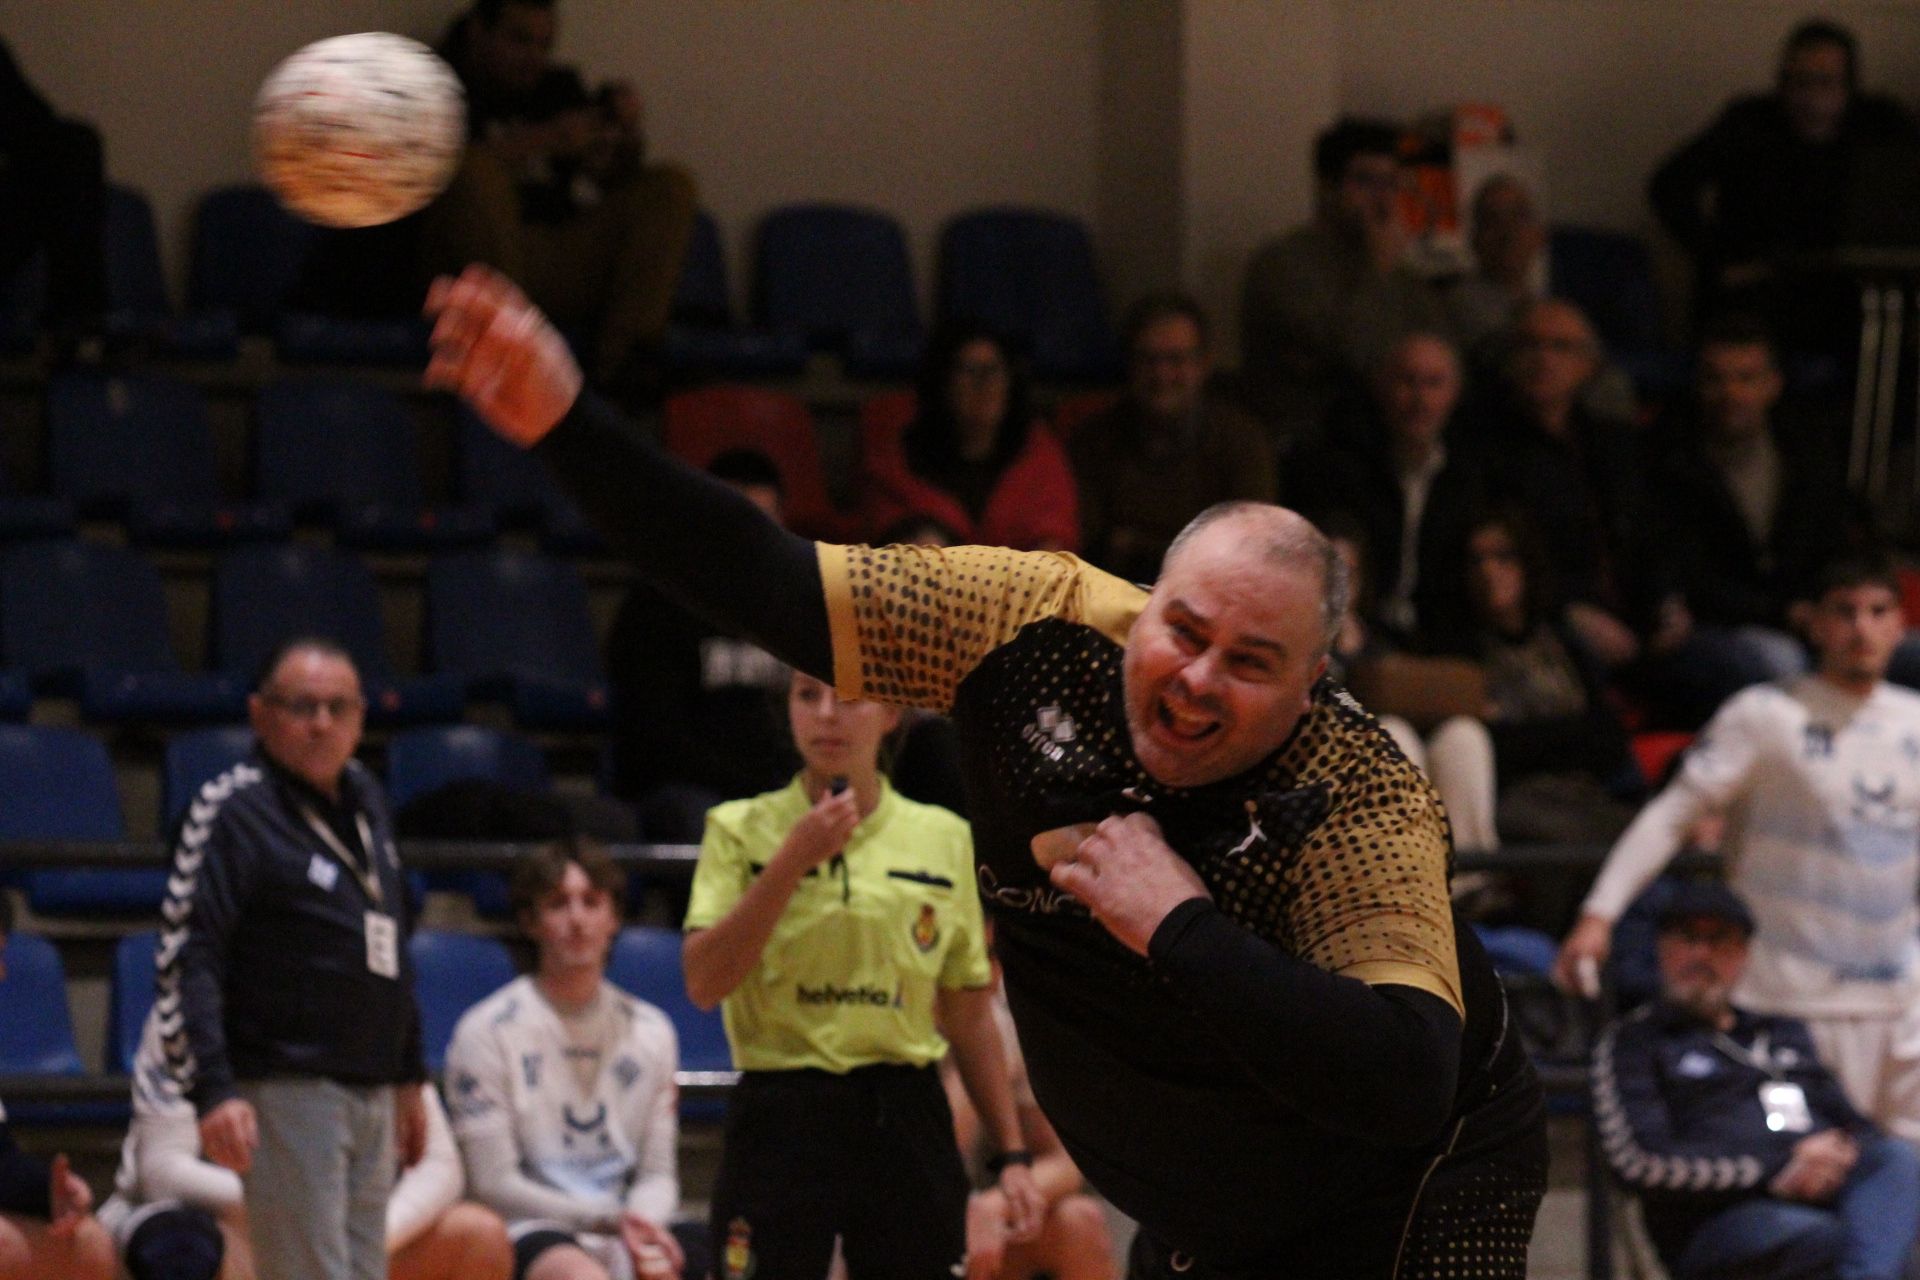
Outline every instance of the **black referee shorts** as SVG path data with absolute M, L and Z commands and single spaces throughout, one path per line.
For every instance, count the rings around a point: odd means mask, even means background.
M 958 1153 L 950 1111 L 936 1069 L 880 1064 L 841 1075 L 815 1070 L 745 1073 L 731 1096 L 725 1128 L 725 1145 L 712 1204 L 711 1233 L 715 1276 L 726 1280 L 816 1280 L 827 1271 L 836 1235 L 840 1237 L 851 1280 L 950 1280 L 965 1254 L 965 1211 L 969 1185 Z

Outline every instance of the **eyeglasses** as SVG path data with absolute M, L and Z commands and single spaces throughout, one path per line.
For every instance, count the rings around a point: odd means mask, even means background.
M 337 696 L 329 698 L 318 698 L 311 696 L 288 696 L 276 694 L 263 695 L 263 701 L 295 719 L 310 720 L 316 718 L 323 709 L 332 720 L 341 720 L 361 712 L 365 706 L 364 700 L 356 696 Z

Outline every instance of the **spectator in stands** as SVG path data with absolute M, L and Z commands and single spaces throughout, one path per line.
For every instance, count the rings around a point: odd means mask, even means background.
M 1031 1241 L 1012 1243 L 1008 1238 L 1006 1197 L 986 1172 L 985 1162 L 993 1153 L 992 1144 L 961 1079 L 952 1054 L 942 1061 L 942 1080 L 954 1118 L 957 1141 L 977 1190 L 969 1198 L 967 1220 L 967 1280 L 1114 1280 L 1117 1271 L 1106 1213 L 1100 1201 L 1084 1191 L 1084 1178 L 1039 1107 L 1032 1091 L 996 962 L 992 992 L 992 1012 L 1000 1032 L 1014 1102 L 1026 1148 L 1033 1158 L 1032 1172 L 1046 1206 L 1038 1233 Z M 987 935 L 990 950 L 993 930 L 989 921 Z
M 1564 985 L 1580 988 L 1610 952 L 1613 922 L 1672 857 L 1699 816 L 1729 810 L 1726 843 L 1733 884 L 1746 897 L 1758 921 L 1753 960 L 1736 993 L 1740 1004 L 1757 1012 L 1801 1018 L 1857 1109 L 1901 1138 L 1920 1142 L 1920 913 L 1920 841 L 1920 695 L 1886 683 L 1883 675 L 1903 629 L 1895 577 L 1884 559 L 1839 560 L 1823 572 L 1808 626 L 1819 661 L 1816 673 L 1785 684 L 1757 684 L 1730 698 L 1691 747 L 1676 778 L 1638 817 L 1613 848 L 1561 949 L 1555 973 Z
M 1378 622 L 1370 564 L 1368 531 L 1354 515 L 1337 509 L 1324 518 L 1321 527 L 1345 563 L 1351 585 L 1345 614 L 1329 654 L 1329 677 L 1353 690 L 1412 762 L 1426 774 L 1443 801 L 1456 848 L 1478 852 L 1497 848 L 1493 746 L 1480 715 L 1486 702 L 1484 673 L 1475 664 L 1410 651 L 1394 629 Z
M 1612 840 L 1625 828 L 1633 812 L 1620 797 L 1637 790 L 1638 776 L 1625 730 L 1612 707 L 1603 665 L 1590 653 L 1555 591 L 1535 525 L 1522 510 L 1496 509 L 1475 514 L 1466 526 L 1464 574 L 1456 588 L 1469 606 L 1471 623 L 1464 633 L 1434 635 L 1433 647 L 1476 661 L 1485 672 L 1485 722 L 1492 739 L 1498 789 L 1498 827 L 1503 838 L 1515 841 L 1579 842 Z M 1567 915 L 1544 909 L 1539 914 L 1557 928 Z
M 514 1243 L 516 1280 L 696 1280 L 707 1273 L 701 1226 L 673 1222 L 679 1203 L 677 1037 L 665 1014 L 606 980 L 606 960 L 623 918 L 624 876 L 603 847 L 583 841 L 548 845 L 522 859 L 511 883 L 516 922 L 536 947 L 536 967 L 466 1012 L 455 1029 L 446 1065 L 454 1122 L 475 1196 L 507 1218 Z
M 1375 590 L 1374 615 L 1404 642 L 1422 631 L 1423 613 L 1443 612 L 1458 599 L 1460 557 L 1468 515 L 1484 503 L 1485 473 L 1472 432 L 1455 429 L 1463 381 L 1459 354 L 1446 337 L 1425 331 L 1408 334 L 1391 346 L 1372 374 L 1366 412 L 1353 427 L 1302 455 L 1289 483 L 1288 502 L 1316 521 L 1343 512 L 1358 520 L 1365 531 Z
M 203 787 L 178 839 L 164 917 L 156 1008 L 170 1031 L 163 1044 L 168 1073 L 199 1116 L 201 1147 L 210 1160 L 242 1175 L 250 1202 L 275 1209 L 250 1215 L 249 1233 L 259 1271 L 278 1280 L 344 1280 L 376 1275 L 386 1266 L 384 1217 L 397 1169 L 419 1163 L 427 1140 L 420 1022 L 407 949 L 407 897 L 384 793 L 372 773 L 353 759 L 363 731 L 365 702 L 353 660 L 333 641 L 304 636 L 281 645 L 248 702 L 256 752 Z
M 1445 296 L 1449 323 L 1462 348 L 1479 361 L 1509 332 L 1523 306 L 1548 294 L 1548 230 L 1528 185 L 1513 174 L 1502 172 L 1487 178 L 1476 191 L 1470 209 L 1469 243 L 1474 261 L 1473 269 L 1449 288 Z
M 1673 576 L 1649 665 L 1650 697 L 1689 729 L 1703 722 L 1722 701 L 1751 682 L 1797 676 L 1809 667 L 1793 614 L 1804 607 L 1820 567 L 1846 551 L 1863 549 L 1874 540 L 1867 513 L 1848 492 L 1841 466 L 1842 452 L 1827 435 L 1794 423 L 1779 411 L 1783 381 L 1770 337 L 1755 318 L 1732 315 L 1717 321 L 1707 331 L 1698 354 L 1696 407 L 1670 426 L 1654 453 L 1653 506 Z
M 803 769 L 785 789 L 721 806 L 711 813 L 694 880 L 684 953 L 687 993 L 703 1009 L 721 1004 L 734 1063 L 743 1073 L 730 1102 L 726 1145 L 712 1200 L 712 1249 L 731 1274 L 804 1277 L 824 1274 L 838 1234 L 853 1279 L 947 1275 L 965 1255 L 967 1183 L 935 1066 L 951 1046 L 964 1084 L 986 1120 L 995 1155 L 986 1163 L 1004 1197 L 1008 1239 L 1027 1240 L 1038 1229 L 1042 1204 L 1009 1088 L 1005 1052 L 991 1006 L 990 977 L 968 825 L 949 812 L 901 798 L 879 770 L 880 743 L 898 726 L 899 710 L 877 702 L 844 700 L 824 681 L 795 672 L 787 706 Z
M 1806 260 L 1843 245 L 1851 212 L 1876 180 L 1875 169 L 1920 162 L 1920 129 L 1903 105 L 1860 89 L 1857 45 L 1850 31 L 1831 22 L 1817 19 L 1797 25 L 1784 43 L 1774 92 L 1735 99 L 1709 127 L 1660 164 L 1648 188 L 1656 217 L 1694 259 L 1700 315 L 1741 307 L 1762 313 L 1791 351 L 1846 351 L 1858 327 L 1857 289 L 1831 267 Z
M 1403 183 L 1398 129 L 1380 122 L 1344 118 L 1318 136 L 1315 147 L 1316 211 L 1313 221 L 1260 247 L 1247 266 L 1241 298 L 1241 371 L 1250 401 L 1276 434 L 1283 462 L 1292 447 L 1317 440 L 1339 396 L 1357 389 L 1396 339 L 1413 330 L 1438 330 L 1443 320 L 1439 299 L 1428 283 L 1405 264 L 1406 236 L 1395 209 Z
M 101 1212 L 135 1280 L 234 1280 L 251 1280 L 255 1273 L 248 1239 L 242 1180 L 232 1171 L 202 1158 L 193 1109 L 166 1071 L 159 1022 L 149 1015 L 132 1065 L 134 1118 L 124 1142 L 114 1193 Z M 401 1174 L 386 1207 L 385 1237 L 388 1280 L 508 1280 L 513 1255 L 502 1221 L 487 1208 L 461 1199 L 465 1182 L 459 1154 L 436 1090 L 424 1090 L 429 1128 L 423 1160 Z
M 116 1268 L 113 1247 L 107 1232 L 91 1214 L 93 1195 L 85 1181 L 73 1173 L 64 1154 L 47 1161 L 21 1151 L 0 1108 L 0 1280 L 110 1280 Z M 5 945 L 13 930 L 13 905 L 8 893 L 0 889 L 0 981 L 5 981 Z
M 694 181 L 682 167 L 645 161 L 641 98 L 629 83 L 611 80 L 591 92 L 577 71 L 551 62 L 557 27 L 557 0 L 476 0 L 449 28 L 439 48 L 465 86 L 471 146 L 450 188 L 425 212 L 423 249 L 430 274 L 478 261 L 495 266 L 524 287 L 557 322 L 592 333 L 591 375 L 604 384 L 633 377 L 662 339 L 697 208 Z
M 1240 409 L 1207 392 L 1212 365 L 1207 318 L 1197 301 L 1183 294 L 1156 294 L 1140 299 L 1128 314 L 1124 332 L 1129 367 L 1126 397 L 1111 410 L 1078 426 L 1069 449 L 1078 486 L 1083 543 L 1088 560 L 1136 583 L 1156 578 L 1167 546 L 1190 518 L 1214 503 L 1231 499 L 1274 502 L 1277 478 L 1271 445 L 1263 428 Z
M 1563 300 L 1546 299 L 1525 306 L 1517 322 L 1515 347 L 1507 364 L 1487 440 L 1488 484 L 1492 497 L 1520 505 L 1543 535 L 1556 589 L 1568 605 L 1570 621 L 1588 649 L 1610 669 L 1622 666 L 1639 655 L 1640 641 L 1634 626 L 1658 575 L 1653 548 L 1647 544 L 1643 466 L 1632 426 L 1597 413 L 1583 397 L 1601 366 L 1601 350 L 1595 332 L 1578 308 Z M 1426 625 L 1453 629 L 1437 619 L 1422 619 Z
M 616 792 L 638 807 L 642 831 L 654 842 L 698 842 L 707 810 L 724 800 L 743 798 L 778 786 L 791 776 L 798 762 L 780 715 L 789 670 L 754 643 L 722 632 L 671 598 L 644 584 L 632 587 L 617 614 L 607 642 L 607 667 L 614 700 L 613 759 Z M 762 453 L 734 449 L 715 458 L 708 471 L 732 485 L 777 522 L 783 517 L 780 473 Z
M 1592 1073 L 1594 1119 L 1612 1172 L 1640 1195 L 1649 1232 L 1668 1272 L 1679 1280 L 1735 1276 L 1753 1280 L 1821 1276 L 1902 1278 L 1920 1221 L 1920 1156 L 1861 1117 L 1820 1059 L 1805 1024 L 1789 1016 L 1752 1012 L 1733 999 L 1747 963 L 1755 921 L 1739 898 L 1718 883 L 1683 885 L 1660 914 L 1656 947 L 1663 994 L 1604 1033 L 1595 1051 Z
M 1033 418 L 1025 372 L 1004 340 L 982 325 L 963 323 L 946 328 L 931 340 L 919 379 L 916 416 L 895 445 L 882 442 L 869 453 L 869 519 L 875 529 L 887 528 L 911 517 L 928 517 L 954 531 L 963 543 L 1007 546 L 1023 550 L 1079 548 L 1080 532 L 1076 487 L 1067 455 L 1053 434 Z
M 45 320 L 63 347 L 100 333 L 108 306 L 102 229 L 105 213 L 104 159 L 100 135 L 89 124 L 60 117 L 28 81 L 4 42 L 0 42 L 0 285 L 10 281 L 38 251 L 45 250 L 48 270 Z

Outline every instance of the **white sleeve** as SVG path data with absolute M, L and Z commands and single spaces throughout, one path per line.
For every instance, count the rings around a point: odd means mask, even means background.
M 1691 826 L 1704 814 L 1725 807 L 1739 794 L 1751 774 L 1759 749 L 1763 691 L 1756 690 L 1736 696 L 1725 704 L 1688 748 L 1676 779 L 1640 812 L 1609 853 L 1581 910 L 1609 921 L 1617 920 L 1635 898 L 1657 877 L 1680 848 Z
M 201 1158 L 198 1124 L 191 1115 L 136 1115 L 130 1125 L 127 1141 L 133 1149 L 139 1199 L 144 1203 L 162 1200 L 178 1200 L 218 1215 L 239 1207 L 244 1202 L 241 1178 L 231 1170 Z
M 453 1123 L 473 1197 L 505 1217 L 509 1223 L 537 1219 L 553 1220 L 578 1230 L 601 1231 L 616 1230 L 622 1205 L 611 1196 L 602 1200 L 577 1197 L 532 1180 L 523 1171 L 513 1119 L 508 1081 L 510 1068 L 496 1040 L 471 1013 L 458 1026 L 446 1059 L 446 1078 L 451 1082 Z
M 427 1120 L 427 1144 L 421 1162 L 402 1172 L 390 1196 L 386 1221 L 386 1247 L 389 1255 L 411 1243 L 459 1200 L 464 1189 L 464 1175 L 459 1152 L 437 1090 L 429 1084 L 421 1087 Z
M 678 1065 L 677 1039 L 672 1025 L 662 1016 L 658 1020 L 665 1060 L 660 1064 L 659 1085 L 650 1104 L 646 1130 L 643 1135 L 635 1177 L 626 1197 L 626 1209 L 657 1225 L 669 1225 L 678 1210 L 680 1197 L 677 1173 L 677 1130 L 679 1097 L 676 1076 Z

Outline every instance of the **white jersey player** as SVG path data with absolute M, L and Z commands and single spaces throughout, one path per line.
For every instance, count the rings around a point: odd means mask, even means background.
M 1613 923 L 1667 863 L 1701 816 L 1724 811 L 1730 880 L 1757 918 L 1751 961 L 1734 999 L 1745 1008 L 1806 1020 L 1824 1059 L 1862 1112 L 1904 1138 L 1920 1140 L 1920 804 L 1920 694 L 1885 683 L 1884 673 L 1905 628 L 1895 581 L 1886 567 L 1865 560 L 1836 566 L 1827 576 L 1808 625 L 1820 663 L 1815 675 L 1746 689 L 1726 702 L 1690 749 L 1677 778 L 1643 811 L 1611 851 L 1560 956 L 1557 971 L 1563 983 L 1576 987 L 1607 955 Z

